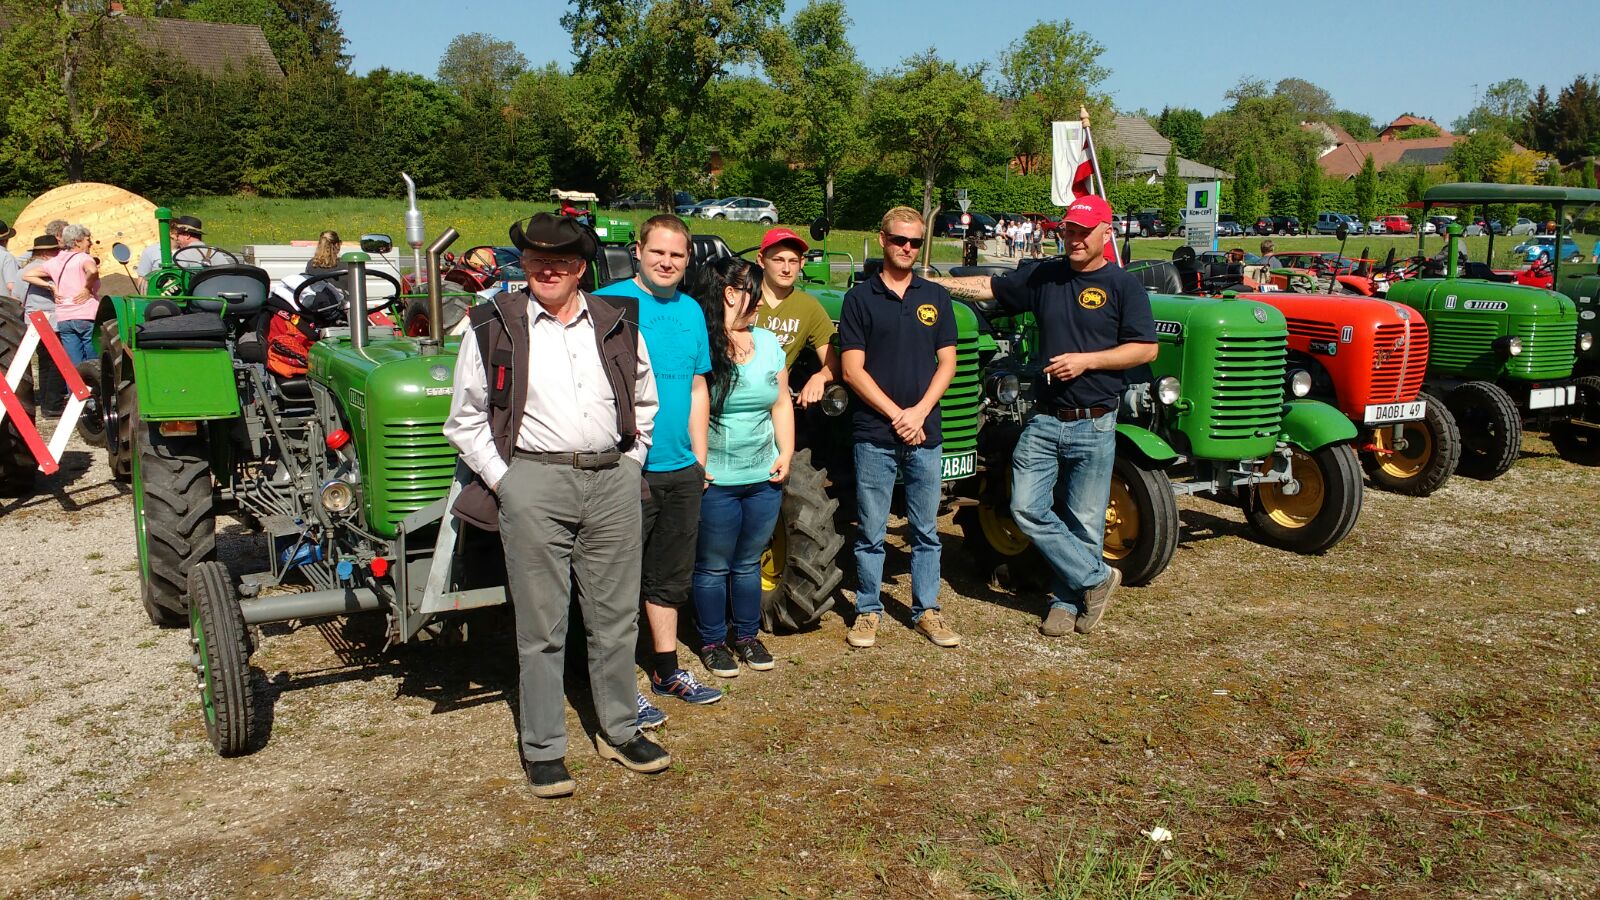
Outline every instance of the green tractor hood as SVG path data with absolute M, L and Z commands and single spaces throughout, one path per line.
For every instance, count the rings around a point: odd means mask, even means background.
M 1571 375 L 1576 355 L 1579 317 L 1575 302 L 1564 294 L 1529 286 L 1466 278 L 1421 279 L 1402 281 L 1390 287 L 1386 298 L 1421 311 L 1429 326 L 1430 342 L 1429 373 L 1472 379 L 1496 380 L 1502 377 L 1530 381 L 1567 378 Z M 1506 349 L 1511 336 L 1519 338 L 1522 352 L 1514 356 Z

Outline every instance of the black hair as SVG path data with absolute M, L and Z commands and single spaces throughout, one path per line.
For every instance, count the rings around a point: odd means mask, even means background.
M 748 291 L 750 299 L 746 314 L 761 301 L 762 272 L 758 266 L 742 258 L 729 256 L 715 258 L 693 267 L 689 280 L 691 284 L 688 292 L 699 302 L 706 320 L 711 359 L 710 388 L 711 411 L 714 416 L 721 414 L 726 398 L 738 380 L 738 364 L 733 360 L 731 340 L 725 324 L 725 290 L 729 287 Z

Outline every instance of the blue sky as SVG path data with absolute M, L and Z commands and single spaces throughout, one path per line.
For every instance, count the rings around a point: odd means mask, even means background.
M 1101 59 L 1112 71 L 1106 85 L 1120 110 L 1186 105 L 1210 113 L 1224 105 L 1223 94 L 1243 76 L 1305 78 L 1329 91 L 1337 103 L 1383 121 L 1408 111 L 1434 118 L 1446 126 L 1474 105 L 1477 91 L 1512 76 L 1555 90 L 1591 68 L 1592 24 L 1572 6 L 1542 27 L 1512 3 L 1463 0 L 1446 4 L 1358 0 L 1313 4 L 1295 0 L 1219 0 L 1205 4 L 1178 0 L 1127 0 L 1093 3 L 1020 3 L 989 0 L 846 0 L 858 53 L 869 68 L 886 70 L 911 53 L 930 47 L 959 63 L 996 62 L 1002 50 L 1038 19 L 1065 16 L 1107 48 Z M 442 52 L 455 34 L 481 30 L 515 42 L 534 66 L 554 61 L 566 67 L 573 61 L 569 37 L 558 21 L 569 5 L 561 0 L 529 0 L 516 4 L 487 0 L 336 0 L 358 74 L 380 66 L 433 75 Z M 789 14 L 804 5 L 804 0 L 789 0 Z

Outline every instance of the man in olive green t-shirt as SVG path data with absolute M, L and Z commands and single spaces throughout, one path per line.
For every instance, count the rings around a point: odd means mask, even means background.
M 762 302 L 756 324 L 774 333 L 785 353 L 786 365 L 791 368 L 807 347 L 815 352 L 821 368 L 796 392 L 796 402 L 802 407 L 808 407 L 820 400 L 828 384 L 839 379 L 839 357 L 831 343 L 837 331 L 830 317 L 815 296 L 794 289 L 808 245 L 798 234 L 788 228 L 772 228 L 763 237 L 757 257 L 762 270 Z

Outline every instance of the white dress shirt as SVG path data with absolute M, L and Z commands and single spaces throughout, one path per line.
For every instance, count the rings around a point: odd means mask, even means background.
M 515 448 L 531 452 L 598 452 L 616 448 L 620 444 L 615 396 L 600 357 L 595 333 L 586 298 L 579 296 L 579 313 L 566 325 L 529 297 L 529 372 L 511 374 L 528 382 L 527 395 Z M 451 409 L 443 434 L 460 450 L 464 462 L 494 488 L 510 466 L 495 447 L 490 418 L 486 375 L 475 335 L 463 336 L 456 366 Z M 657 404 L 655 385 L 643 336 L 638 337 L 634 386 L 636 437 L 627 455 L 643 465 L 649 446 Z

